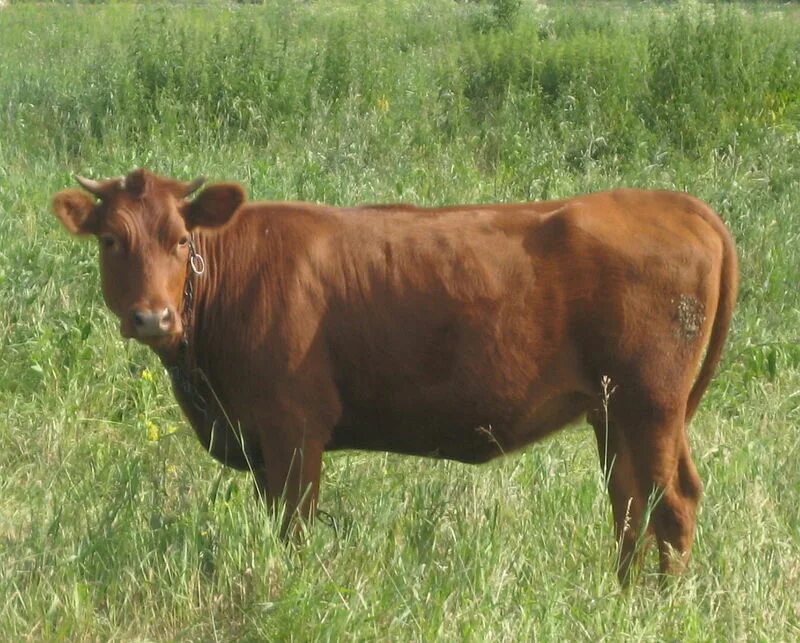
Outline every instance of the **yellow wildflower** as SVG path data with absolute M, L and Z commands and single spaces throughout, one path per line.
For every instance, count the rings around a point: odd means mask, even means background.
M 153 381 L 154 377 L 152 372 L 148 369 L 144 369 L 141 374 L 141 378 L 146 381 L 151 382 Z
M 379 111 L 383 113 L 387 113 L 390 107 L 390 102 L 385 96 L 381 96 L 377 101 L 377 107 Z
M 152 442 L 156 442 L 160 439 L 161 435 L 160 429 L 157 424 L 152 421 L 148 420 L 145 424 L 147 441 Z

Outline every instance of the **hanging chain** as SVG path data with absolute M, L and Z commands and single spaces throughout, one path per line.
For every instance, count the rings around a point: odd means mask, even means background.
M 176 391 L 182 391 L 192 405 L 210 425 L 209 432 L 212 442 L 218 423 L 233 428 L 230 418 L 228 417 L 207 376 L 200 368 L 193 364 L 194 360 L 190 349 L 194 312 L 194 279 L 205 272 L 206 265 L 203 257 L 196 250 L 193 237 L 189 238 L 189 262 L 184 289 L 183 309 L 181 315 L 183 328 L 178 350 L 177 364 L 166 368 Z M 211 396 L 207 399 L 200 391 L 200 387 L 204 387 L 206 394 Z M 244 452 L 243 438 L 240 432 L 239 437 L 240 445 Z M 214 402 L 213 412 L 209 399 Z M 208 449 L 212 448 L 210 443 Z
M 194 277 L 203 275 L 206 266 L 204 259 L 196 250 L 193 236 L 190 236 L 188 244 L 189 248 L 189 262 L 184 288 L 183 308 L 181 318 L 183 329 L 179 347 L 177 365 L 166 368 L 175 386 L 188 396 L 193 406 L 207 419 L 209 418 L 209 404 L 193 382 L 191 359 L 189 348 L 190 344 L 190 331 L 193 324 L 194 302 Z

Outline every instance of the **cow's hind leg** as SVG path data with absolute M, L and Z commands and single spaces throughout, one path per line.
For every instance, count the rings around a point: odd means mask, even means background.
M 653 520 L 659 547 L 661 573 L 681 573 L 685 568 L 693 544 L 696 527 L 696 513 L 702 489 L 702 484 L 690 455 L 685 432 L 682 425 L 678 437 L 676 470 L 671 482 L 664 490 L 663 499 L 655 509 L 653 515 Z
M 617 426 L 610 422 L 606 413 L 602 410 L 589 412 L 587 419 L 594 428 L 602 470 L 611 501 L 618 547 L 617 554 L 617 571 L 621 584 L 626 585 L 630 580 L 632 571 L 639 567 L 647 548 L 643 526 L 646 499 L 641 493 L 636 470 L 633 463 L 631 451 L 624 434 Z
M 641 409 L 629 418 L 625 426 L 626 439 L 631 448 L 632 459 L 639 485 L 640 492 L 649 499 L 650 523 L 655 533 L 658 544 L 660 557 L 660 569 L 663 574 L 678 574 L 684 570 L 694 540 L 696 511 L 701 491 L 701 482 L 691 459 L 685 432 L 685 413 L 683 405 L 668 411 L 645 411 Z

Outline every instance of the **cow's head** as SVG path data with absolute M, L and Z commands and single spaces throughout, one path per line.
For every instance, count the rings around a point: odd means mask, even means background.
M 226 224 L 245 198 L 244 190 L 236 184 L 218 184 L 207 187 L 191 202 L 186 198 L 202 185 L 203 179 L 185 182 L 157 176 L 139 168 L 125 177 L 101 181 L 75 177 L 85 190 L 69 189 L 56 194 L 53 201 L 53 212 L 70 233 L 81 236 L 93 235 L 99 240 L 101 281 L 105 302 L 119 318 L 121 334 L 155 347 L 167 347 L 181 337 L 183 329 L 181 318 L 184 288 L 189 269 L 191 234 L 196 228 L 218 228 Z

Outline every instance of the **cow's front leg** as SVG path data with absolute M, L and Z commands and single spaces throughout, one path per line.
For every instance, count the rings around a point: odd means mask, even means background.
M 302 526 L 312 520 L 316 507 L 319 491 L 322 455 L 324 449 L 321 440 L 300 436 L 294 440 L 291 435 L 270 433 L 262 438 L 263 467 L 253 472 L 257 489 L 261 497 L 273 511 L 282 511 L 282 519 L 281 536 L 299 535 Z

